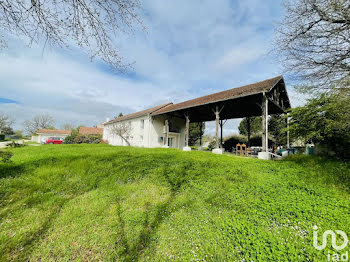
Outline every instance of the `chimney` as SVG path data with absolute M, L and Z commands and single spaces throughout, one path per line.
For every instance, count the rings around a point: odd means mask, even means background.
M 110 120 L 110 118 L 108 116 L 106 119 L 106 122 L 109 122 Z

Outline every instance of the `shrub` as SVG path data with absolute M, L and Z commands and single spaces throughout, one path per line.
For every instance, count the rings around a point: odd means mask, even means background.
M 262 144 L 262 137 L 260 136 L 253 136 L 252 138 L 251 136 L 250 142 L 250 146 L 260 146 L 261 148 Z M 268 142 L 269 147 L 273 147 L 271 146 L 274 145 L 274 141 L 272 141 L 269 137 Z
M 8 162 L 12 161 L 10 160 L 13 155 L 13 153 L 8 151 L 0 151 L 0 162 Z
M 83 143 L 92 144 L 96 144 L 102 142 L 102 136 L 100 135 L 82 135 L 75 132 L 71 134 L 71 135 L 66 137 L 64 141 L 65 144 L 79 144 Z
M 216 141 L 214 140 L 210 142 L 207 149 L 209 150 L 207 151 L 213 151 L 211 150 L 215 149 L 216 145 Z
M 74 144 L 75 142 L 74 141 L 76 137 L 76 135 L 72 135 L 74 134 L 67 136 L 64 140 L 64 144 Z
M 87 136 L 83 135 L 79 135 L 75 137 L 74 142 L 75 144 L 88 143 L 89 143 L 89 140 Z
M 74 143 L 79 144 L 83 143 L 94 144 L 100 143 L 101 139 L 101 135 L 79 135 L 75 137 L 74 142 Z
M 90 142 L 90 143 L 95 144 L 96 144 L 100 143 L 102 139 L 101 135 L 91 135 L 93 136 L 89 136 Z
M 226 151 L 231 152 L 233 148 L 235 148 L 238 143 L 242 144 L 243 143 L 247 143 L 247 141 L 245 137 L 240 135 L 232 135 L 231 137 L 225 138 L 223 146 L 225 150 Z

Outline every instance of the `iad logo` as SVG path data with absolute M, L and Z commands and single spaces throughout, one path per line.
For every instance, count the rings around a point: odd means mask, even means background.
M 348 238 L 344 231 L 339 230 L 335 230 L 337 234 L 341 235 L 343 239 L 343 244 L 339 246 L 337 244 L 336 238 L 337 239 L 336 235 L 333 230 L 328 230 L 323 233 L 322 240 L 322 244 L 320 245 L 318 245 L 318 228 L 319 227 L 315 226 L 312 228 L 314 229 L 313 236 L 313 244 L 315 248 L 319 250 L 323 250 L 327 245 L 327 236 L 330 235 L 331 235 L 332 246 L 335 250 L 339 250 L 338 251 L 343 249 L 347 246 L 348 242 Z
M 344 232 L 340 230 L 335 230 L 335 232 L 331 230 L 327 230 L 323 233 L 322 238 L 322 243 L 320 246 L 318 243 L 318 227 L 314 225 L 313 230 L 314 228 L 313 237 L 313 243 L 314 247 L 318 250 L 323 250 L 327 245 L 327 238 L 329 234 L 331 237 L 331 244 L 334 249 L 338 251 L 343 249 L 347 247 L 348 242 L 348 238 L 345 232 Z M 338 253 L 333 253 L 332 256 L 330 252 L 329 251 L 327 257 L 329 262 L 330 261 L 340 261 L 338 260 L 344 261 L 348 261 L 348 250 L 344 253 L 339 255 Z M 337 245 L 337 237 L 336 233 L 341 236 L 343 241 L 341 245 Z

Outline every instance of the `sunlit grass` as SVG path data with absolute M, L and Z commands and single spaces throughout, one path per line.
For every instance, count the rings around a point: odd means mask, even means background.
M 116 147 L 105 145 L 47 145 L 12 149 L 14 155 L 12 163 L 0 164 L 0 220 L 0 250 L 1 260 L 40 261 L 74 260 L 85 261 L 136 261 L 193 260 L 222 261 L 323 260 L 330 247 L 321 252 L 312 247 L 312 226 L 317 225 L 321 230 L 338 229 L 350 233 L 350 165 L 314 157 L 297 156 L 283 161 L 265 161 L 229 156 L 220 156 L 205 152 L 183 152 L 173 149 L 151 149 Z

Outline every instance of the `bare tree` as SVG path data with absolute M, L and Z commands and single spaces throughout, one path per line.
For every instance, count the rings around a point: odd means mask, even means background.
M 75 125 L 71 123 L 64 123 L 66 124 L 62 125 L 62 129 L 64 130 L 68 130 L 69 131 L 74 129 L 75 127 Z
M 313 90 L 321 88 L 324 89 L 328 88 L 330 83 L 345 80 L 350 77 L 350 0 L 291 0 L 285 3 L 285 15 L 283 20 L 276 29 L 276 36 L 274 42 L 275 53 L 278 57 L 284 66 L 286 71 L 290 71 L 294 75 L 296 79 L 303 80 L 308 84 L 313 86 Z
M 126 69 L 130 64 L 124 63 L 113 40 L 117 33 L 121 32 L 125 33 L 132 32 L 136 24 L 140 25 L 144 28 L 142 23 L 139 18 L 137 13 L 140 8 L 140 4 L 139 0 L 106 0 L 102 1 L 82 0 L 64 0 L 58 1 L 36 0 L 0 0 L 0 24 L 2 31 L 0 34 L 0 47 L 6 46 L 6 42 L 4 33 L 14 34 L 20 37 L 27 37 L 29 40 L 29 44 L 43 40 L 52 45 L 62 47 L 67 47 L 72 43 L 77 45 L 91 56 L 91 59 L 99 57 L 114 68 L 119 69 Z
M 126 142 L 128 146 L 130 146 L 130 142 L 129 142 L 131 130 L 131 126 L 130 122 L 124 121 L 119 121 L 121 122 L 117 122 L 110 127 L 110 130 L 112 134 L 116 135 Z
M 23 125 L 24 127 L 24 129 L 27 133 L 32 134 L 36 132 L 36 131 L 40 129 L 44 129 L 53 128 L 54 122 L 54 121 L 53 117 L 47 114 L 42 114 L 34 117 L 33 119 L 24 121 Z
M 0 134 L 5 130 L 11 127 L 14 123 L 14 119 L 13 119 L 7 115 L 4 114 L 0 112 Z

